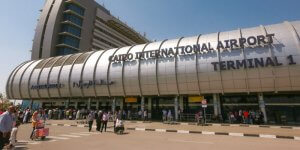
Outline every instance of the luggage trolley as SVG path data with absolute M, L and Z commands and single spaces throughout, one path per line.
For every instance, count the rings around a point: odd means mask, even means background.
M 38 139 L 44 140 L 46 137 L 47 136 L 49 136 L 49 128 L 45 128 L 45 123 L 42 123 L 44 122 L 40 120 L 39 122 L 38 120 L 36 127 L 34 131 L 33 140 Z

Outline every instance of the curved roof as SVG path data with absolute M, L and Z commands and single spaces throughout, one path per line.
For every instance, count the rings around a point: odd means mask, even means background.
M 118 96 L 173 95 L 197 95 L 215 93 L 234 93 L 267 92 L 296 91 L 300 91 L 300 42 L 299 38 L 300 26 L 300 21 L 277 24 L 236 30 L 195 36 L 125 47 L 103 51 L 94 51 L 25 62 L 16 67 L 9 76 L 6 89 L 8 98 L 21 99 L 69 98 L 85 97 Z

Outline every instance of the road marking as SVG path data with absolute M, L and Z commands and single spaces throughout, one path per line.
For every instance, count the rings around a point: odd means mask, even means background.
M 77 138 L 82 136 L 72 135 L 63 134 L 58 136 L 72 137 Z
M 215 132 L 202 131 L 202 134 L 205 135 L 215 135 Z
M 177 130 L 177 134 L 178 133 L 188 134 L 190 132 L 186 130 Z
M 300 140 L 300 137 L 296 137 L 295 135 L 294 139 L 296 140 Z
M 264 138 L 276 138 L 276 136 L 274 135 L 260 134 L 259 133 L 259 137 Z
M 96 132 L 78 132 L 81 134 L 100 134 L 100 132 L 98 131 Z
M 58 140 L 48 140 L 50 141 L 46 141 L 49 142 L 54 142 Z
M 243 133 L 229 133 L 229 136 L 237 136 L 242 137 L 243 135 Z
M 17 143 L 26 143 L 30 142 L 30 141 L 18 140 Z
M 212 142 L 207 142 L 193 141 L 182 140 L 172 139 L 168 139 L 168 141 L 177 142 L 191 143 L 204 144 L 215 144 Z
M 155 131 L 160 132 L 166 132 L 166 129 L 155 129 Z
M 237 124 L 233 124 L 229 126 L 235 127 L 239 127 L 241 126 Z
M 28 147 L 21 145 L 17 145 L 15 146 L 14 147 L 14 148 L 18 148 L 22 149 L 22 148 L 26 149 Z
M 140 131 L 145 131 L 145 128 L 135 128 L 135 130 Z
M 221 126 L 221 124 L 212 124 L 212 126 Z
M 278 126 L 270 126 L 270 128 L 274 129 L 278 129 L 282 127 Z
M 28 142 L 30 143 L 26 143 L 32 145 L 40 144 L 42 142 Z
M 181 125 L 188 125 L 188 123 L 181 123 Z
M 80 135 L 85 136 L 89 136 L 91 134 L 78 133 L 71 133 L 69 134 Z
M 63 125 L 69 127 L 72 125 L 66 124 Z
M 79 125 L 76 127 L 82 127 L 82 128 L 86 125 Z
M 66 140 L 71 138 L 62 137 L 54 136 L 53 136 L 47 136 L 47 138 L 53 139 L 57 139 Z
M 107 129 L 107 131 L 111 132 L 115 132 L 114 131 L 113 129 Z

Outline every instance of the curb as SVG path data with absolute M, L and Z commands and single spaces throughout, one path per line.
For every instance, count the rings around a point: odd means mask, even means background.
M 288 139 L 300 141 L 300 136 L 284 136 L 280 135 L 262 134 L 256 134 L 240 133 L 220 132 L 202 131 L 195 131 L 183 130 L 165 129 L 144 128 L 126 128 L 127 130 L 138 131 L 148 131 L 164 133 L 165 132 L 173 133 L 186 134 L 193 134 L 212 135 L 220 135 L 227 136 L 246 137 L 256 137 L 261 138 L 278 139 Z M 46 123 L 46 125 L 57 126 L 76 127 L 80 127 L 84 128 L 89 126 L 87 125 L 78 125 L 60 124 L 56 124 Z M 112 128 L 112 126 L 108 126 L 107 128 Z M 93 128 L 96 128 L 96 126 L 93 126 Z
M 181 134 L 194 134 L 211 135 L 219 135 L 228 136 L 245 137 L 256 137 L 261 138 L 278 139 L 289 139 L 296 140 L 300 141 L 300 137 L 294 136 L 284 136 L 278 135 L 260 134 L 255 134 L 239 133 L 221 132 L 202 131 L 194 131 L 182 130 L 178 130 L 160 129 L 136 128 L 126 128 L 127 130 L 142 131 L 162 132 L 180 133 Z
M 215 123 L 209 123 L 205 125 L 208 126 L 221 126 L 238 127 L 246 127 L 263 128 L 270 128 L 279 129 L 277 128 L 286 129 L 300 129 L 300 127 L 294 126 L 280 126 L 264 125 L 259 125 L 243 124 L 229 124 L 223 123 L 219 124 Z M 181 122 L 161 122 L 159 123 L 174 125 L 197 125 L 196 123 L 190 122 L 183 123 Z M 152 123 L 152 121 L 126 121 L 124 122 L 135 123 Z

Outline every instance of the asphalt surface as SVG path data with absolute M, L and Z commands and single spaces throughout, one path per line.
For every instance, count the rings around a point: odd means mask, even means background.
M 287 139 L 273 139 L 250 137 L 240 137 L 217 135 L 183 134 L 185 133 L 164 133 L 144 131 L 126 131 L 126 134 L 122 135 L 117 135 L 111 132 L 101 133 L 94 131 L 89 133 L 87 128 L 62 126 L 48 126 L 50 129 L 50 136 L 43 141 L 30 141 L 29 136 L 32 129 L 30 124 L 26 125 L 22 125 L 19 129 L 18 136 L 18 144 L 15 149 L 51 150 L 65 150 L 69 149 L 76 150 L 80 150 L 84 149 L 89 150 L 97 150 L 101 149 L 116 150 L 124 149 L 122 150 L 154 150 L 152 149 L 163 150 L 169 149 L 176 150 L 188 150 L 203 149 L 241 150 L 239 149 L 248 150 L 264 150 L 268 149 L 277 150 L 281 150 L 285 149 L 290 150 L 299 150 L 300 146 L 300 141 Z

